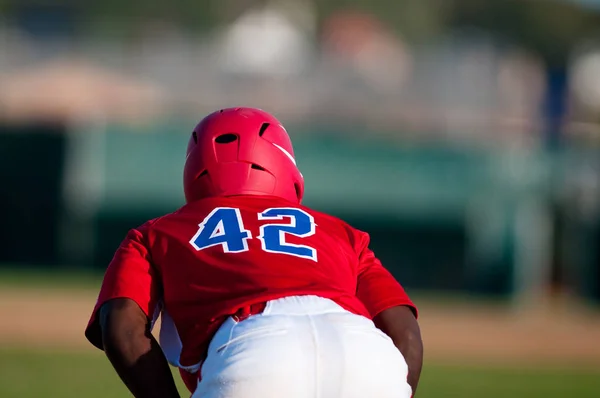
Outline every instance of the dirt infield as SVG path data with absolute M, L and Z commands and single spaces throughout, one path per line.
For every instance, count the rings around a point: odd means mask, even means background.
M 420 305 L 421 316 L 420 321 L 427 357 L 439 361 L 449 361 L 453 363 L 465 363 L 482 362 L 494 364 L 504 363 L 596 366 L 600 366 L 600 314 L 583 311 L 575 311 L 571 308 L 557 305 L 545 306 L 543 311 L 537 306 L 517 312 L 499 307 L 484 305 L 449 304 L 438 301 L 422 301 Z M 28 348 L 93 349 L 83 338 L 83 331 L 96 297 L 92 292 L 72 290 L 63 292 L 46 289 L 40 290 L 2 287 L 0 291 L 0 346 L 14 346 Z

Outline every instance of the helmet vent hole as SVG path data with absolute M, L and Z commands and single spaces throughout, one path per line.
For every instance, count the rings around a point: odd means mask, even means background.
M 208 170 L 206 170 L 202 171 L 199 175 L 198 178 L 205 176 L 208 174 Z
M 193 131 L 192 136 L 194 140 L 194 141 L 197 145 L 197 135 L 196 131 Z
M 251 167 L 251 168 L 256 170 L 267 171 L 264 168 L 256 164 L 252 164 Z
M 223 134 L 217 137 L 216 136 L 215 142 L 220 144 L 224 144 L 233 142 L 237 140 L 238 138 L 236 134 L 228 133 L 227 134 Z
M 299 198 L 300 200 L 301 194 L 301 189 L 299 184 L 297 183 L 295 183 L 294 186 L 297 198 Z
M 270 123 L 263 123 L 261 126 L 259 133 L 259 136 L 262 137 L 266 130 L 270 125 Z

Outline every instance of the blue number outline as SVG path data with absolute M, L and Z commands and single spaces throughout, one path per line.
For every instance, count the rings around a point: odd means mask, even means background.
M 217 207 L 210 212 L 198 226 L 199 228 L 189 242 L 197 251 L 220 245 L 225 253 L 238 253 L 248 251 L 248 240 L 252 238 L 251 231 L 245 229 L 239 208 L 221 207 Z M 243 249 L 237 250 L 230 250 L 228 242 L 217 242 L 206 246 L 200 247 L 196 244 L 196 241 L 203 232 L 208 222 L 218 212 L 224 210 L 233 210 L 236 216 L 239 231 L 242 235 L 246 235 L 241 237 Z M 212 232 L 209 238 L 211 238 L 225 235 L 225 226 L 223 223 L 223 219 L 221 218 Z M 220 226 L 222 230 L 222 233 L 218 235 L 214 235 Z
M 261 225 L 259 228 L 260 233 L 257 237 L 261 242 L 261 248 L 266 252 L 278 254 L 283 254 L 312 260 L 318 262 L 317 250 L 315 248 L 305 245 L 294 244 L 286 242 L 285 235 L 288 234 L 302 238 L 314 235 L 316 230 L 316 224 L 312 215 L 302 209 L 290 207 L 278 207 L 276 208 L 269 208 L 258 214 L 258 220 L 282 221 L 286 217 L 290 218 L 289 224 L 279 223 L 269 223 Z M 278 230 L 279 234 L 278 244 L 282 247 L 290 247 L 306 249 L 310 251 L 311 255 L 304 255 L 278 250 L 269 249 L 265 240 L 265 231 L 270 228 L 274 228 Z M 285 211 L 298 212 L 304 215 L 308 218 L 311 227 L 310 231 L 301 234 L 282 230 L 281 228 L 289 227 L 293 228 L 297 228 L 297 216 L 288 214 L 281 214 L 269 215 L 268 213 L 276 212 L 281 210 Z

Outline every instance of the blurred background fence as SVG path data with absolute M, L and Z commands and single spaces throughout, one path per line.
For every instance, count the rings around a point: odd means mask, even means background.
M 220 107 L 240 105 L 261 107 L 277 115 L 287 126 L 296 146 L 298 163 L 306 178 L 306 204 L 339 216 L 372 234 L 374 250 L 408 288 L 510 297 L 521 299 L 567 294 L 594 302 L 600 295 L 600 1 L 283 0 L 275 1 L 234 0 L 101 2 L 0 0 L 0 213 L 0 263 L 5 267 L 104 269 L 127 229 L 182 205 L 181 175 L 187 136 L 200 117 Z

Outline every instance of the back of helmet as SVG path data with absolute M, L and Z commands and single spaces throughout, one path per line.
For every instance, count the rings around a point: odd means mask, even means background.
M 295 203 L 301 203 L 304 189 L 303 177 L 297 167 L 290 138 L 282 124 L 273 116 L 261 110 L 252 108 L 228 108 L 213 113 L 204 118 L 195 128 L 189 141 L 184 171 L 184 190 L 187 203 L 209 197 L 243 195 L 267 195 L 279 197 Z

